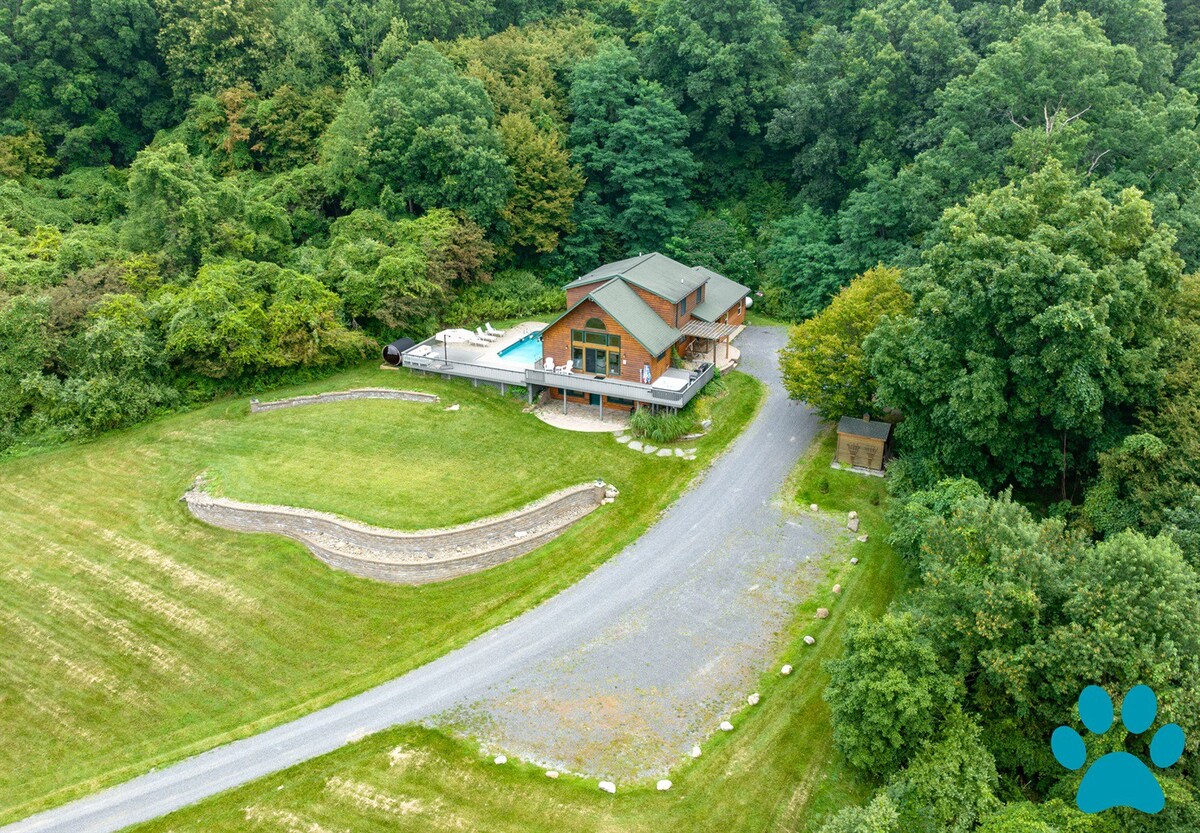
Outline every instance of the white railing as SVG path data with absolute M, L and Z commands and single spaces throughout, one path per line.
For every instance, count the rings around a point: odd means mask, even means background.
M 681 407 L 691 400 L 699 390 L 713 378 L 714 366 L 706 363 L 693 377 L 686 387 L 676 392 L 643 384 L 594 376 L 579 372 L 563 373 L 544 370 L 540 359 L 532 369 L 524 371 L 529 384 L 535 384 L 550 388 L 560 388 L 580 393 L 597 394 L 647 403 L 662 404 L 674 407 Z
M 530 369 L 502 368 L 449 359 L 437 351 L 438 346 L 432 338 L 421 344 L 430 346 L 434 351 L 432 355 L 412 356 L 412 349 L 402 356 L 402 366 L 410 369 L 489 382 L 521 386 L 538 385 L 542 387 L 564 389 L 575 393 L 594 394 L 652 404 L 682 408 L 714 377 L 715 365 L 705 362 L 693 373 L 687 385 L 682 390 L 670 390 L 633 382 L 592 375 L 576 371 L 565 373 L 545 369 L 540 358 Z

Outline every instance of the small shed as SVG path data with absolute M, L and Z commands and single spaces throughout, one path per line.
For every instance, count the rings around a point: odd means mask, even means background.
M 400 366 L 403 353 L 415 346 L 415 342 L 411 338 L 403 337 L 383 347 L 383 358 L 386 363 L 395 366 Z
M 869 414 L 861 419 L 847 416 L 842 417 L 837 425 L 838 441 L 835 459 L 840 465 L 862 468 L 874 471 L 882 471 L 890 451 L 890 444 L 893 425 L 887 422 L 871 420 Z

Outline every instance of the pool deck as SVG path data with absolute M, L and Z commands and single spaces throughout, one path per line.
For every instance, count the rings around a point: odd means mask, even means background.
M 464 342 L 444 344 L 430 340 L 428 342 L 436 357 L 443 358 L 451 362 L 503 369 L 522 370 L 533 367 L 533 363 L 508 360 L 500 357 L 499 353 L 532 334 L 539 333 L 546 327 L 546 323 L 531 321 L 518 324 L 506 330 L 503 335 L 487 346 L 481 346 Z
M 474 384 L 484 383 L 498 386 L 502 392 L 510 385 L 527 388 L 530 404 L 544 389 L 566 389 L 576 395 L 600 395 L 678 409 L 686 405 L 714 375 L 715 365 L 702 363 L 690 371 L 683 372 L 672 369 L 650 385 L 576 372 L 565 374 L 543 369 L 540 358 L 536 363 L 501 358 L 499 353 L 530 335 L 545 330 L 546 324 L 531 321 L 512 326 L 500 337 L 485 345 L 466 342 L 442 343 L 431 337 L 403 353 L 401 366 L 421 372 L 435 373 L 447 378 L 456 376 L 471 379 Z

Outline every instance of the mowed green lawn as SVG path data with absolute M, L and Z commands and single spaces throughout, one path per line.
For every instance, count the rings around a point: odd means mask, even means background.
M 828 573 L 811 598 L 799 607 L 790 628 L 791 644 L 760 682 L 761 703 L 734 716 L 735 732 L 715 734 L 705 745 L 702 758 L 680 765 L 670 792 L 657 792 L 653 783 L 619 784 L 615 797 L 598 791 L 595 780 L 565 776 L 552 781 L 538 768 L 515 762 L 497 767 L 471 744 L 424 728 L 405 727 L 375 735 L 344 749 L 134 829 L 138 833 L 233 833 L 237 831 L 350 831 L 368 833 L 403 831 L 479 830 L 491 833 L 664 833 L 752 833 L 812 830 L 829 811 L 863 800 L 870 790 L 843 763 L 832 746 L 829 712 L 821 697 L 827 679 L 822 665 L 840 652 L 845 626 L 854 612 L 880 615 L 903 579 L 899 561 L 885 541 L 887 530 L 883 515 L 886 492 L 884 481 L 829 469 L 836 438 L 828 431 L 799 468 L 788 487 L 802 508 L 814 502 L 843 519 L 850 508 L 859 511 L 869 542 L 848 544 L 830 558 Z M 824 621 L 814 617 L 817 607 L 830 607 L 832 616 Z M 790 677 L 777 674 L 783 661 L 795 666 Z M 807 633 L 818 640 L 813 648 L 802 644 Z M 834 582 L 844 585 L 840 596 L 830 592 Z M 852 554 L 861 560 L 856 567 L 848 563 Z
M 728 375 L 729 392 L 716 406 L 716 429 L 700 441 L 697 461 L 645 457 L 616 444 L 609 435 L 563 433 L 522 412 L 524 401 L 487 388 L 365 366 L 316 383 L 273 392 L 263 399 L 365 386 L 392 386 L 437 393 L 440 404 L 361 400 L 250 415 L 246 399 L 230 400 L 84 444 L 0 463 L 0 822 L 10 821 L 329 704 L 433 659 L 567 587 L 636 537 L 753 415 L 762 396 L 760 383 L 740 373 Z M 275 536 L 238 534 L 210 527 L 192 518 L 178 499 L 202 470 L 208 472 L 217 491 L 234 498 L 313 507 L 368 522 L 410 528 L 455 524 L 519 507 L 561 487 L 602 477 L 622 489 L 618 501 L 589 515 L 548 546 L 495 569 L 451 582 L 410 588 L 374 583 L 329 570 L 295 543 Z

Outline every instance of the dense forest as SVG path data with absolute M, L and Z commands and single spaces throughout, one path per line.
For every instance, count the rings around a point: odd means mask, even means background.
M 1157 817 L 1079 814 L 1070 807 L 1079 776 L 1056 765 L 1045 740 L 1088 682 L 1119 696 L 1136 683 L 1152 683 L 1168 716 L 1200 744 L 1200 134 L 1200 7 L 1191 0 L 744 0 L 0 0 L 0 452 L 86 436 L 229 391 L 254 389 L 362 358 L 382 339 L 560 308 L 562 283 L 604 261 L 654 249 L 753 286 L 757 312 L 800 323 L 782 360 L 789 390 L 831 418 L 861 411 L 900 420 L 891 481 L 895 541 L 917 585 L 881 620 L 857 624 L 828 692 L 839 750 L 880 787 L 867 804 L 830 817 L 826 833 L 984 830 L 988 833 L 1200 829 L 1194 763 L 1161 773 L 1169 810 Z M 1094 752 L 1126 747 L 1115 734 L 1088 737 Z

